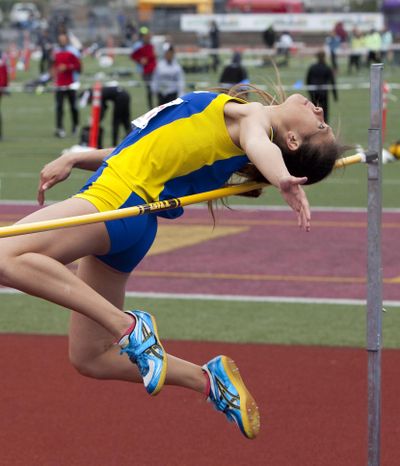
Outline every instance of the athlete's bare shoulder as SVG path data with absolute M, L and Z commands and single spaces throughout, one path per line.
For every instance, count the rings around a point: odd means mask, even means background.
M 256 102 L 246 103 L 248 104 L 242 104 L 234 102 L 229 102 L 225 105 L 224 112 L 225 122 L 231 138 L 236 145 L 240 146 L 240 135 L 243 131 L 243 128 L 250 128 L 253 130 L 256 128 L 267 131 L 270 125 L 269 119 L 266 113 L 266 107 L 260 103 Z
M 265 106 L 258 102 L 251 102 L 244 104 L 232 101 L 226 103 L 224 110 L 225 116 L 228 118 L 236 119 L 244 117 L 249 116 L 255 113 L 256 114 L 263 111 L 264 107 Z

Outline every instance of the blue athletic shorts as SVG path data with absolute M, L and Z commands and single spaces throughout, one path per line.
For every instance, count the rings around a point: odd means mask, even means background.
M 108 253 L 97 257 L 102 261 L 113 268 L 121 272 L 129 273 L 137 266 L 144 257 L 153 243 L 157 232 L 157 215 L 149 213 L 143 215 L 108 221 L 105 222 L 108 232 L 110 240 L 110 249 Z M 124 204 L 118 208 L 125 208 L 147 203 L 143 199 L 133 192 Z

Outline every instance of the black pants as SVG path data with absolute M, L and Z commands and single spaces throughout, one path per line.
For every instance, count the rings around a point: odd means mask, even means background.
M 39 70 L 40 74 L 43 74 L 49 71 L 51 64 L 51 54 L 46 52 L 42 52 L 42 56 L 39 63 Z
M 369 50 L 367 56 L 367 64 L 368 68 L 371 64 L 375 63 L 379 63 L 381 61 L 380 52 L 372 50 Z
M 219 56 L 218 52 L 216 53 L 212 53 L 210 54 L 211 60 L 211 67 L 212 71 L 217 72 L 220 62 Z
M 77 105 L 76 92 L 75 90 L 68 89 L 66 90 L 55 90 L 56 108 L 56 129 L 64 129 L 63 120 L 64 122 L 64 99 L 67 98 L 71 111 L 72 129 L 73 133 L 77 128 L 79 123 L 79 117 Z
M 337 56 L 336 51 L 331 50 L 330 54 L 331 64 L 334 71 L 337 71 L 338 69 Z
M 361 55 L 359 54 L 351 54 L 349 58 L 348 67 L 348 73 L 351 74 L 353 67 L 355 68 L 357 72 L 360 70 L 361 66 Z
M 152 73 L 148 73 L 150 74 L 143 74 L 143 79 L 145 84 L 147 99 L 148 106 L 149 110 L 153 108 L 153 95 L 151 87 L 152 75 Z
M 119 141 L 119 127 L 122 126 L 125 130 L 125 135 L 129 134 L 131 130 L 130 100 L 130 96 L 127 94 L 121 94 L 116 100 L 114 106 L 112 121 L 112 142 L 113 146 L 117 145 Z
M 159 93 L 157 95 L 158 101 L 158 105 L 162 105 L 171 101 L 177 98 L 177 93 L 175 92 L 176 93 L 172 93 L 164 95 L 163 95 Z

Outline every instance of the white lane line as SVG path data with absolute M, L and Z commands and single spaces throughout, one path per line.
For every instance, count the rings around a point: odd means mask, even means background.
M 249 302 L 260 302 L 298 304 L 328 304 L 354 306 L 366 306 L 366 300 L 360 299 L 344 299 L 322 298 L 289 297 L 279 296 L 223 295 L 208 294 L 178 293 L 143 292 L 136 292 L 128 291 L 125 296 L 131 298 L 168 299 L 195 300 L 220 301 Z M 0 288 L 0 294 L 16 295 L 24 293 L 11 288 Z M 400 307 L 400 301 L 392 300 L 385 300 L 383 306 L 390 307 Z

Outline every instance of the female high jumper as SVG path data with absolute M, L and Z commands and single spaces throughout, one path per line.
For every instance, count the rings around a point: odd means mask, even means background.
M 278 104 L 269 94 L 258 91 L 264 102 L 247 102 L 236 96 L 214 92 L 193 92 L 152 110 L 134 121 L 133 130 L 116 148 L 64 154 L 42 169 L 38 193 L 39 202 L 43 205 L 45 192 L 52 186 L 66 178 L 74 167 L 92 170 L 94 174 L 77 194 L 61 202 L 47 206 L 27 216 L 17 223 L 34 222 L 111 210 L 213 190 L 227 184 L 232 175 L 239 173 L 246 180 L 266 181 L 277 188 L 288 205 L 294 210 L 300 227 L 307 231 L 310 227 L 310 207 L 302 185 L 318 182 L 328 176 L 342 151 L 330 126 L 325 123 L 322 110 L 300 94 L 292 95 Z M 100 379 L 112 379 L 143 383 L 149 395 L 157 395 L 164 384 L 181 386 L 205 394 L 209 401 L 230 420 L 234 420 L 246 438 L 256 438 L 260 428 L 259 412 L 255 401 L 243 382 L 236 364 L 228 356 L 218 356 L 201 367 L 166 353 L 160 341 L 154 316 L 144 310 L 128 310 L 123 312 L 125 288 L 130 273 L 146 255 L 156 236 L 158 216 L 175 218 L 183 213 L 182 207 L 171 211 L 0 239 L 0 283 L 57 304 L 72 310 L 69 334 L 69 351 L 71 363 L 83 375 Z M 77 274 L 66 268 L 68 264 L 80 258 Z

